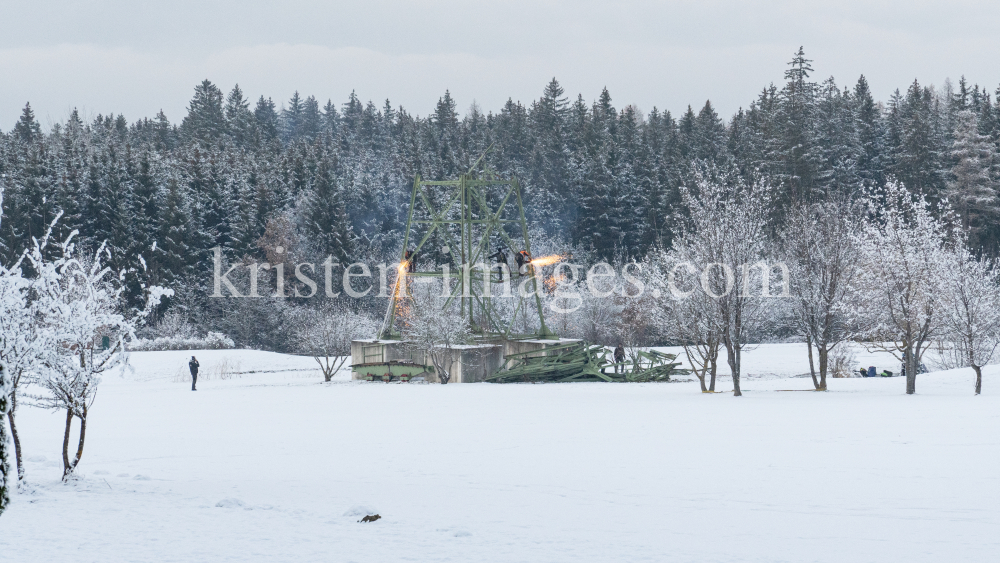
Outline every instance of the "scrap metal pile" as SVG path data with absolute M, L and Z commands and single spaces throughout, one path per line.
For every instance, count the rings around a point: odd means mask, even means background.
M 690 371 L 679 367 L 682 363 L 674 361 L 677 355 L 653 351 L 637 351 L 632 361 L 617 364 L 608 358 L 609 352 L 605 347 L 581 342 L 572 342 L 543 349 L 505 356 L 505 368 L 485 380 L 493 383 L 540 382 L 648 382 L 669 381 L 671 376 L 686 374 Z

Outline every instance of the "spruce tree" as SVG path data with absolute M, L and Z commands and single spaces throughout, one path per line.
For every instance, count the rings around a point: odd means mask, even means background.
M 303 220 L 307 237 L 311 244 L 321 257 L 331 256 L 341 263 L 350 263 L 354 256 L 354 237 L 341 193 L 328 160 L 322 159 L 305 201 Z
M 189 140 L 194 141 L 206 146 L 216 143 L 226 132 L 226 121 L 223 103 L 223 92 L 210 81 L 206 79 L 195 88 L 195 93 L 188 107 L 188 114 L 181 123 L 181 131 Z
M 964 230 L 968 232 L 970 243 L 977 247 L 982 246 L 988 228 L 1000 221 L 1000 193 L 995 172 L 998 157 L 996 149 L 988 137 L 980 133 L 977 115 L 967 108 L 956 115 L 956 127 L 950 153 L 951 158 L 955 163 L 951 170 L 945 194 L 949 202 L 958 213 Z
M 26 103 L 21 116 L 15 125 L 12 133 L 15 138 L 25 145 L 29 145 L 42 138 L 42 134 L 41 129 L 39 124 L 36 120 L 32 109 L 30 103 Z
M 269 145 L 278 139 L 278 116 L 276 111 L 274 102 L 269 98 L 265 99 L 262 95 L 255 106 L 254 115 L 260 144 Z

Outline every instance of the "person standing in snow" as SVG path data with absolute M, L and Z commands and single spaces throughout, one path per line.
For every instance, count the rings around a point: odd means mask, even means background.
M 195 356 L 192 356 L 189 362 L 189 368 L 191 373 L 192 379 L 192 391 L 196 391 L 196 386 L 198 371 L 200 365 Z
M 624 364 L 626 357 L 623 345 L 619 344 L 614 350 L 615 371 L 616 375 L 618 373 L 620 368 L 622 372 L 625 372 L 625 368 Z

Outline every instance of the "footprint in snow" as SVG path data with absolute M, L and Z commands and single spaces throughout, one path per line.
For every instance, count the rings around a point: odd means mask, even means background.
M 117 477 L 122 478 L 128 478 L 130 475 L 127 473 L 120 473 L 122 474 L 118 474 Z
M 137 475 L 132 479 L 142 481 L 147 481 L 151 480 L 151 478 L 147 476 L 143 475 Z
M 108 471 L 102 470 L 96 470 L 92 472 L 95 475 L 108 475 L 109 473 Z
M 226 498 L 216 503 L 215 507 L 226 508 L 237 508 L 244 507 L 244 503 L 242 500 L 234 498 Z

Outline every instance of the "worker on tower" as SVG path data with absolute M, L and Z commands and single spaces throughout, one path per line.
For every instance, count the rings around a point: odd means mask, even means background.
M 504 267 L 508 265 L 507 256 L 504 247 L 500 246 L 496 252 L 488 257 L 488 259 L 494 260 L 497 265 L 498 263 L 498 273 L 500 282 L 504 281 L 503 273 Z
M 530 253 L 526 250 L 521 250 L 515 257 L 518 267 L 518 271 L 520 275 L 527 275 L 526 266 L 530 265 L 531 259 Z
M 415 253 L 407 249 L 404 253 L 404 260 L 406 264 L 406 269 L 407 273 L 415 273 Z

